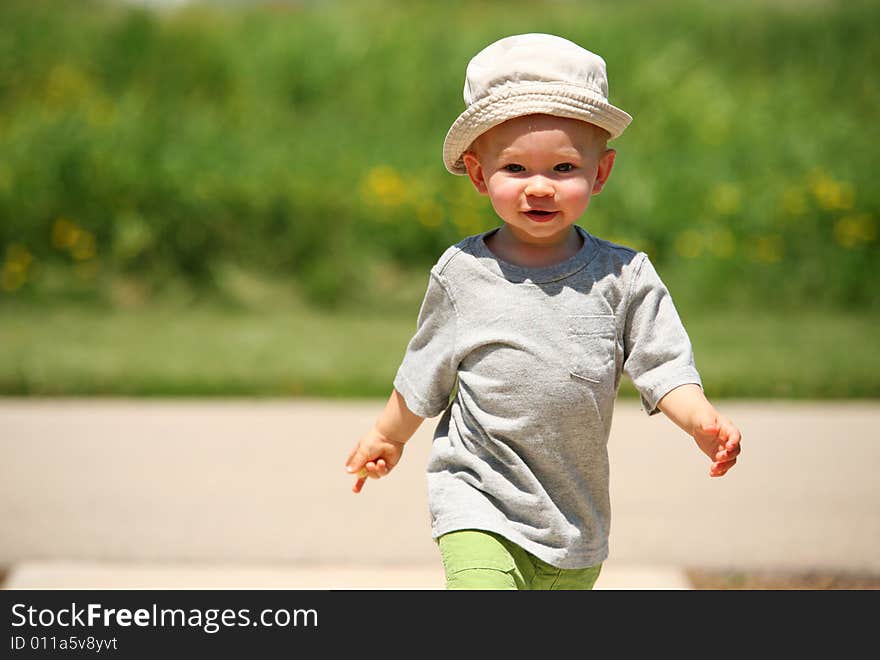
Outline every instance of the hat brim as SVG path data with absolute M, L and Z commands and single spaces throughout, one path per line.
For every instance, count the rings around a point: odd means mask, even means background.
M 521 84 L 498 91 L 469 106 L 455 121 L 449 129 L 443 145 L 443 160 L 448 171 L 457 175 L 463 175 L 467 173 L 462 156 L 476 138 L 491 128 L 508 120 L 521 116 L 533 114 L 545 114 L 576 119 L 594 124 L 608 131 L 611 140 L 618 137 L 632 121 L 632 117 L 622 110 L 590 95 L 581 87 L 558 83 L 536 83 L 531 85 Z

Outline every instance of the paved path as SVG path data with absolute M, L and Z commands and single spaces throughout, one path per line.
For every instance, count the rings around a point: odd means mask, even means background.
M 308 588 L 390 586 L 431 588 L 440 585 L 437 550 L 429 535 L 424 469 L 435 421 L 426 422 L 407 447 L 403 461 L 388 479 L 368 483 L 363 493 L 354 496 L 342 464 L 356 440 L 381 411 L 382 401 L 209 401 L 0 399 L 0 565 L 12 567 L 7 586 L 185 583 L 191 586 L 275 584 Z M 619 401 L 610 441 L 613 515 L 610 559 L 597 587 L 681 588 L 681 567 L 880 571 L 880 482 L 874 470 L 880 462 L 880 403 L 716 402 L 740 425 L 745 437 L 742 461 L 722 480 L 707 477 L 708 463 L 689 438 L 661 415 L 648 418 L 633 401 Z

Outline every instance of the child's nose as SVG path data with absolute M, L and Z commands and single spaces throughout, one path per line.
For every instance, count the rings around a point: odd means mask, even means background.
M 552 196 L 555 191 L 550 181 L 545 176 L 535 176 L 530 178 L 527 182 L 524 192 L 527 196 Z

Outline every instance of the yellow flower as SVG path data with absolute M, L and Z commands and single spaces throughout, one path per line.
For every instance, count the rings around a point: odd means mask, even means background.
M 449 207 L 449 216 L 459 233 L 469 235 L 484 231 L 487 225 L 487 200 L 476 193 L 471 186 L 469 181 L 465 183 L 459 180 L 458 186 L 450 191 L 448 199 Z
M 453 214 L 453 222 L 460 233 L 468 235 L 479 233 L 483 230 L 484 223 L 484 219 L 482 215 L 476 212 L 468 210 L 461 210 Z
M 431 229 L 438 227 L 443 223 L 444 218 L 442 209 L 439 204 L 431 200 L 424 200 L 416 207 L 416 216 L 420 224 L 425 227 Z
M 398 173 L 392 167 L 385 165 L 372 168 L 361 184 L 361 195 L 366 203 L 389 208 L 398 207 L 406 201 L 407 193 L 407 186 Z
M 85 261 L 94 258 L 96 253 L 96 243 L 94 235 L 89 232 L 82 230 L 77 235 L 76 241 L 71 248 L 71 255 L 78 261 Z
M 835 223 L 833 230 L 835 240 L 841 245 L 848 248 L 852 248 L 861 243 L 865 243 L 873 241 L 877 235 L 876 226 L 872 217 L 868 214 L 859 214 L 855 215 L 849 215 L 839 218 Z
M 687 258 L 697 258 L 703 251 L 703 237 L 702 233 L 692 230 L 687 230 L 678 235 L 675 241 L 675 249 L 680 256 Z
M 807 203 L 804 193 L 800 190 L 794 187 L 789 187 L 782 191 L 781 200 L 781 205 L 786 214 L 793 216 L 799 216 L 807 213 Z
M 774 234 L 756 237 L 754 244 L 754 251 L 751 256 L 755 260 L 766 263 L 774 263 L 781 260 L 783 252 L 783 244 L 781 236 Z
M 33 256 L 27 248 L 17 243 L 11 243 L 6 250 L 6 263 L 10 265 L 14 265 L 16 269 L 25 270 L 33 260 Z
M 94 235 L 78 226 L 75 222 L 61 216 L 53 223 L 51 240 L 55 248 L 68 250 L 73 258 L 79 261 L 83 261 L 93 258 L 96 253 L 96 241 Z
M 12 292 L 18 289 L 26 282 L 27 278 L 26 273 L 9 271 L 5 266 L 0 275 L 0 285 L 6 292 Z
M 16 290 L 26 283 L 29 271 L 34 261 L 33 255 L 23 246 L 16 243 L 11 243 L 6 250 L 6 257 L 0 276 L 0 285 L 6 292 L 11 292 Z
M 741 208 L 742 193 L 738 187 L 729 183 L 724 183 L 715 187 L 711 194 L 710 201 L 713 208 L 719 213 L 723 215 L 733 214 Z
M 80 230 L 77 224 L 73 221 L 63 217 L 59 217 L 53 224 L 51 240 L 54 247 L 58 249 L 67 249 L 71 247 L 76 243 Z
M 473 188 L 469 181 L 464 181 L 460 177 L 456 182 L 458 185 L 452 191 L 450 195 L 450 203 L 457 208 L 464 208 L 476 211 L 482 210 L 486 205 L 486 199 L 478 194 Z
M 51 106 L 60 106 L 69 105 L 91 95 L 93 86 L 89 78 L 79 69 L 64 63 L 55 66 L 48 75 L 44 92 L 47 104 Z
M 814 197 L 821 208 L 828 210 L 844 210 L 851 209 L 854 204 L 854 188 L 851 183 L 836 180 L 820 170 L 813 170 L 808 176 L 810 187 Z

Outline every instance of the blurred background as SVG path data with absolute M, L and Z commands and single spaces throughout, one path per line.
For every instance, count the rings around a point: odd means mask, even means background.
M 554 32 L 601 54 L 607 61 L 611 101 L 634 116 L 633 124 L 611 145 L 619 151 L 612 179 L 580 223 L 588 232 L 647 252 L 668 284 L 694 343 L 696 358 L 709 397 L 740 401 L 876 404 L 880 391 L 877 321 L 880 317 L 880 188 L 874 183 L 878 137 L 880 3 L 859 0 L 615 1 L 396 2 L 343 0 L 280 2 L 4 0 L 0 5 L 0 393 L 12 408 L 0 420 L 0 436 L 8 450 L 0 470 L 35 470 L 41 459 L 16 453 L 30 423 L 54 418 L 36 403 L 158 399 L 208 403 L 220 399 L 357 402 L 366 424 L 378 413 L 413 328 L 431 265 L 449 244 L 499 224 L 487 201 L 442 166 L 441 148 L 446 129 L 463 108 L 464 66 L 479 49 L 502 36 L 519 32 Z M 19 546 L 7 535 L 1 563 L 65 555 L 36 540 Z M 127 557 L 98 543 L 66 554 Z M 7 489 L 7 514 L 23 516 L 23 503 Z M 60 442 L 68 421 L 42 429 Z M 357 437 L 340 438 L 339 465 Z M 630 383 L 623 383 L 622 402 L 637 406 Z

